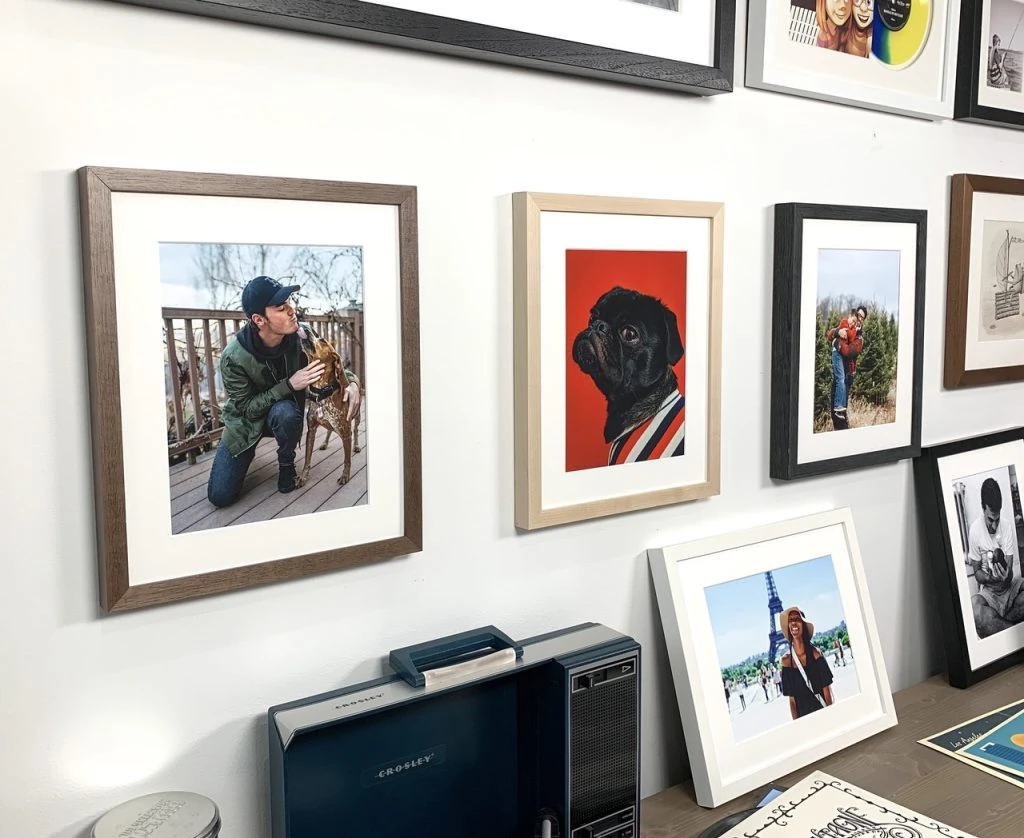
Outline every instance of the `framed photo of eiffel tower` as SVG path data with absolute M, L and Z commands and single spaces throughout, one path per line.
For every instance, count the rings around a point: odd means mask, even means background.
M 896 716 L 850 509 L 842 509 L 648 551 L 698 804 L 712 808 L 897 724 Z

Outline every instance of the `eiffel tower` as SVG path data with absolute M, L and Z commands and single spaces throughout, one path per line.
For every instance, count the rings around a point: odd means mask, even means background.
M 765 573 L 766 584 L 769 598 L 768 602 L 770 626 L 769 633 L 769 647 L 768 660 L 773 664 L 776 660 L 776 655 L 782 645 L 788 645 L 788 642 L 780 630 L 776 619 L 783 611 L 781 600 L 778 594 L 772 573 L 770 571 Z

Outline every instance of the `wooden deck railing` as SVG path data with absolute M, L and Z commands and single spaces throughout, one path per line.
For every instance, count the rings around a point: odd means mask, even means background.
M 170 459 L 186 455 L 190 463 L 195 462 L 198 451 L 209 448 L 222 435 L 221 408 L 223 395 L 218 376 L 219 355 L 222 349 L 247 320 L 243 312 L 207 309 L 162 308 L 167 364 L 168 435 L 168 455 Z M 299 317 L 331 343 L 365 385 L 362 311 L 354 309 L 339 315 L 303 314 Z M 192 428 L 188 429 L 185 406 L 190 398 L 192 405 Z M 204 399 L 202 383 L 206 382 Z

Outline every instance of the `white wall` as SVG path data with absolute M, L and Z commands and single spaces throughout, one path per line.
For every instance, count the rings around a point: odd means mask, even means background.
M 857 522 L 893 688 L 909 686 L 942 666 L 908 462 L 780 486 L 767 479 L 772 203 L 791 200 L 927 208 L 929 225 L 924 439 L 929 443 L 997 429 L 1020 422 L 1021 385 L 943 393 L 941 375 L 948 174 L 962 171 L 1024 176 L 1023 134 L 960 124 L 933 124 L 748 90 L 702 100 L 97 2 L 73 0 L 4 0 L 0 14 L 0 233 L 4 390 L 0 424 L 5 447 L 1 498 L 5 595 L 0 615 L 0 835 L 83 838 L 96 817 L 125 798 L 152 791 L 186 787 L 212 796 L 223 808 L 225 838 L 267 836 L 265 711 L 269 705 L 377 675 L 389 648 L 492 622 L 519 637 L 591 619 L 637 636 L 645 647 L 643 764 L 645 796 L 685 776 L 682 741 L 644 549 L 850 503 Z M 98 612 L 75 170 L 84 164 L 416 184 L 420 207 L 425 550 L 416 556 L 343 573 L 109 618 Z M 722 496 L 712 500 L 520 535 L 513 529 L 511 272 L 507 194 L 519 190 L 716 200 L 727 203 Z

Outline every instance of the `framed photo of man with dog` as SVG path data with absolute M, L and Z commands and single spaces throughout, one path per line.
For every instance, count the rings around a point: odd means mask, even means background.
M 926 212 L 922 210 L 781 203 L 775 207 L 775 230 L 770 451 L 770 477 L 785 480 L 829 473 L 913 457 L 920 452 L 923 354 Z
M 719 489 L 722 242 L 724 207 L 716 203 L 525 193 L 513 195 L 515 261 L 516 525 L 525 530 L 716 495 Z
M 79 170 L 82 220 L 101 603 L 106 611 L 127 610 L 315 574 L 415 552 L 421 548 L 421 508 L 416 196 L 415 187 L 89 167 Z
M 914 464 L 917 501 L 927 545 L 945 647 L 948 679 L 953 686 L 966 688 L 1024 659 L 1024 518 L 1019 483 L 1024 473 L 1024 429 L 1018 428 L 926 448 Z

